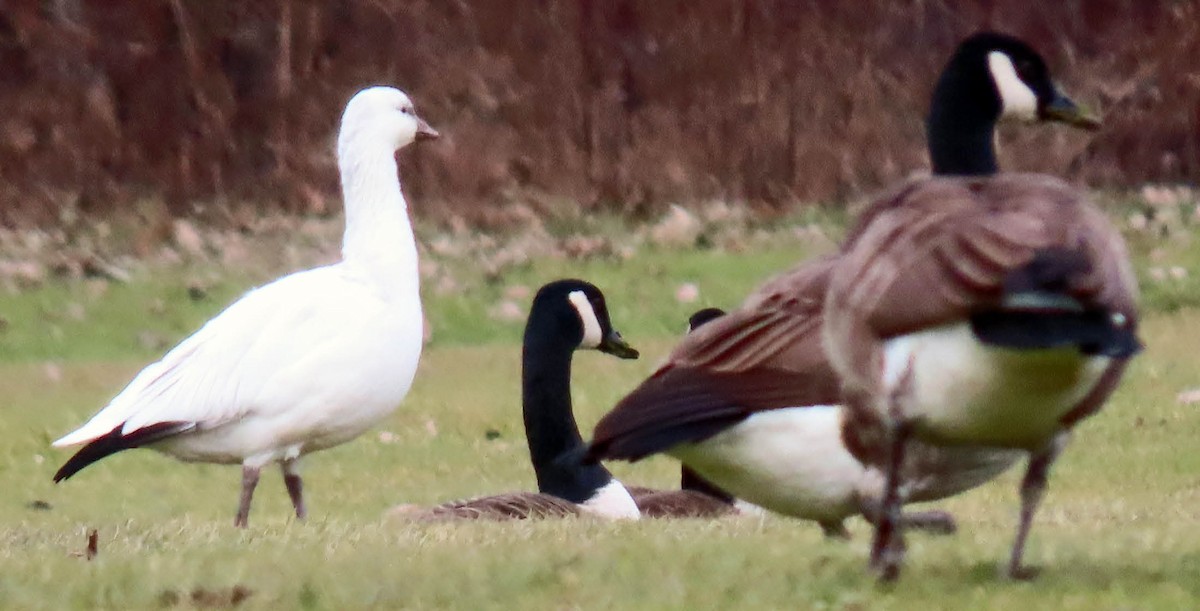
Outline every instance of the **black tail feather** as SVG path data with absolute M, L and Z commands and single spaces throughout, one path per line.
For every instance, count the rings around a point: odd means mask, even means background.
M 153 424 L 134 431 L 127 435 L 122 435 L 121 430 L 125 424 L 119 425 L 107 434 L 92 441 L 79 450 L 57 471 L 53 478 L 56 483 L 69 478 L 89 465 L 114 453 L 143 446 L 187 430 L 193 427 L 193 422 L 163 422 Z

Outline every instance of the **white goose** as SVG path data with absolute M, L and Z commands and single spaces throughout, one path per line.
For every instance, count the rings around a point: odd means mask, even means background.
M 437 138 L 438 134 L 415 114 L 412 102 L 403 92 L 386 86 L 361 90 L 349 101 L 342 118 L 337 150 L 347 217 L 341 263 L 291 274 L 246 294 L 157 361 L 144 368 L 118 396 L 80 428 L 53 443 L 57 448 L 87 443 L 54 475 L 56 483 L 114 452 L 147 446 L 182 460 L 243 465 L 242 489 L 235 526 L 246 527 L 252 495 L 262 467 L 278 461 L 298 519 L 306 515 L 297 463 L 300 456 L 354 439 L 393 411 L 409 391 L 422 349 L 422 322 L 416 246 L 398 176 L 394 152 L 414 141 Z

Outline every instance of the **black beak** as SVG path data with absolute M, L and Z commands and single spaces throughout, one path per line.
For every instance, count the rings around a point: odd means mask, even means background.
M 597 347 L 597 350 L 616 356 L 623 359 L 635 359 L 639 357 L 639 352 L 633 348 L 621 337 L 620 333 L 613 329 L 608 332 Z
M 1101 125 L 1100 118 L 1078 105 L 1055 86 L 1053 99 L 1040 110 L 1040 118 L 1045 121 L 1058 121 L 1076 127 L 1089 130 L 1097 130 Z
M 417 121 L 418 125 L 415 137 L 415 141 L 422 141 L 435 140 L 439 138 L 440 134 L 421 118 L 417 117 Z

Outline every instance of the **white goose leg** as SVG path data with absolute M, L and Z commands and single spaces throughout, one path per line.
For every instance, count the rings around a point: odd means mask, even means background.
M 306 507 L 303 499 L 302 480 L 298 472 L 298 459 L 286 459 L 281 462 L 281 468 L 285 485 L 294 508 L 297 518 L 302 521 L 306 519 L 307 515 Z
M 1042 449 L 1031 454 L 1027 471 L 1020 487 L 1021 505 L 1018 531 L 1012 548 L 1007 570 L 1009 578 L 1020 580 L 1027 580 L 1035 578 L 1038 572 L 1037 568 L 1023 566 L 1022 561 L 1025 545 L 1031 528 L 1033 517 L 1044 495 L 1050 468 L 1069 441 L 1069 432 L 1064 431 L 1055 435 L 1048 445 Z
M 260 475 L 260 468 L 243 465 L 242 478 L 242 487 L 238 511 L 234 523 L 235 527 L 244 528 L 248 527 L 248 518 L 252 497 Z

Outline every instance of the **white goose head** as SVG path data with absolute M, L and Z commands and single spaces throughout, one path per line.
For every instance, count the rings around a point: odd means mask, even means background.
M 439 134 L 416 114 L 413 103 L 405 93 L 392 87 L 378 86 L 361 90 L 351 98 L 343 114 L 338 141 L 339 156 L 353 149 L 385 147 L 393 151 L 398 150 L 417 140 L 429 140 L 438 138 Z

